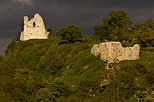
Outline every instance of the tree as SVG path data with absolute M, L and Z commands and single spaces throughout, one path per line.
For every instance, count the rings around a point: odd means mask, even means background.
M 82 36 L 81 33 L 81 28 L 80 28 L 77 26 L 71 24 L 69 25 L 68 25 L 58 30 L 56 33 L 62 37 L 62 40 L 64 40 L 68 42 L 68 43 L 72 43 L 77 41 L 81 41 Z
M 132 22 L 129 16 L 128 17 L 128 13 L 124 11 L 111 11 L 111 13 L 110 13 L 108 18 L 105 18 L 104 17 L 103 22 L 100 26 L 96 26 L 95 29 L 94 35 L 98 37 L 99 37 L 100 40 L 113 40 L 117 41 L 128 40 L 127 34 L 128 36 L 129 32 L 129 29 L 127 29 L 131 26 Z
M 128 13 L 125 11 L 111 11 L 110 15 L 109 13 L 109 18 L 108 19 L 104 19 L 103 22 L 106 22 L 113 27 L 118 27 L 116 26 L 123 28 L 130 26 L 132 22 L 129 16 L 128 17 Z
M 99 40 L 103 41 L 104 40 L 110 40 L 111 29 L 113 29 L 108 25 L 102 25 L 104 24 L 97 26 L 93 29 L 95 29 L 94 36 L 96 36 Z
M 150 30 L 153 31 L 154 29 L 154 19 L 150 18 L 147 18 L 143 21 L 145 22 L 140 23 L 142 22 L 137 22 L 134 26 L 133 28 L 134 30 L 139 29 L 144 26 Z
M 152 46 L 150 47 L 154 46 L 154 19 L 150 18 L 147 18 L 143 23 L 139 23 L 135 24 L 134 28 L 133 29 L 133 35 L 136 43 L 138 43 L 143 47 L 147 47 Z
M 139 29 L 134 30 L 134 34 L 136 43 L 138 43 L 143 47 L 145 47 L 152 46 L 152 42 L 154 39 L 150 33 L 151 33 L 150 29 L 148 28 L 144 25 L 139 25 L 141 26 L 137 28 Z
M 145 25 L 152 30 L 154 30 L 154 19 L 150 18 L 147 18 L 145 21 Z

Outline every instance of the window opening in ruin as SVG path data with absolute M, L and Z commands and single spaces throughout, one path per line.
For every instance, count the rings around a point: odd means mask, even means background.
M 37 26 L 36 25 L 35 21 L 34 23 L 33 21 L 33 27 Z

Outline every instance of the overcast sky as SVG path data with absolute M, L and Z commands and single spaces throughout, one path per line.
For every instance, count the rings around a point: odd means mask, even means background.
M 20 32 L 20 27 L 21 23 L 23 20 L 23 16 L 26 15 L 30 17 L 31 18 L 33 17 L 35 13 L 39 13 L 42 16 L 45 23 L 46 27 L 53 26 L 53 30 L 56 31 L 57 29 L 67 25 L 68 24 L 74 24 L 82 28 L 84 33 L 88 34 L 92 34 L 93 32 L 94 26 L 101 24 L 101 22 L 102 18 L 107 17 L 111 10 L 123 10 L 127 11 L 129 15 L 132 19 L 135 22 L 139 21 L 143 21 L 146 18 L 154 18 L 154 0 L 0 0 L 0 55 L 4 55 L 4 50 L 7 45 L 10 41 L 14 39 L 18 36 L 18 32 Z

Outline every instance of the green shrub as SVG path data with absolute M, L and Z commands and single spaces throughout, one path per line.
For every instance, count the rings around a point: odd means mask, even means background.
M 59 34 L 62 38 L 62 40 L 64 40 L 68 42 L 68 43 L 72 43 L 77 41 L 81 41 L 82 36 L 81 33 L 81 28 L 78 27 L 74 25 L 70 24 L 71 25 L 67 25 L 67 26 L 60 29 L 56 32 L 58 36 Z
M 114 98 L 115 97 L 119 100 L 126 100 L 132 97 L 133 97 L 135 90 L 134 91 L 135 86 L 134 88 L 134 82 L 131 76 L 127 73 L 122 73 L 124 74 L 117 75 L 119 76 L 115 78 L 117 79 L 114 79 L 112 83 L 110 85 L 110 89 L 113 96 L 114 94 Z

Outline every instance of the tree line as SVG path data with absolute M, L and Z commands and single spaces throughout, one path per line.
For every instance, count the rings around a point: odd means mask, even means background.
M 94 39 L 101 42 L 108 41 L 119 41 L 129 46 L 135 43 L 137 43 L 141 45 L 143 47 L 153 47 L 154 45 L 154 19 L 152 18 L 147 18 L 144 22 L 140 23 L 136 23 L 134 24 L 126 11 L 120 11 L 114 10 L 116 11 L 111 11 L 108 17 L 102 19 L 102 24 L 99 25 L 94 27 L 94 33 L 90 36 Z M 56 32 L 56 34 L 61 36 L 64 41 L 63 43 L 72 43 L 76 41 L 82 41 L 82 35 L 83 37 L 82 30 L 80 27 L 70 24 L 60 29 Z

